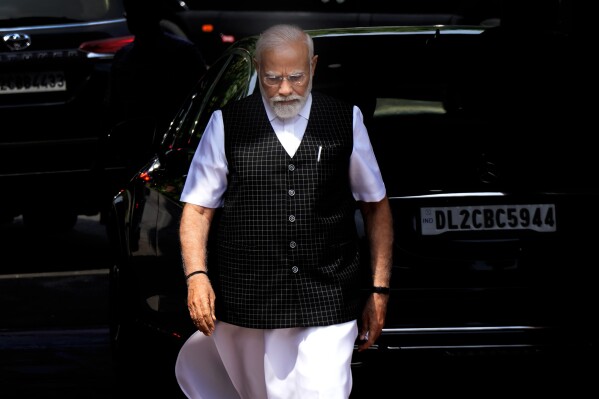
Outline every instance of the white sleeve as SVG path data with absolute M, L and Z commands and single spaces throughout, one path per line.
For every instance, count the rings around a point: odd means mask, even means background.
M 221 111 L 218 110 L 213 113 L 201 138 L 191 163 L 182 193 L 180 199 L 182 202 L 186 202 L 210 208 L 216 208 L 221 207 L 223 202 L 222 198 L 227 186 L 228 164 L 225 156 L 224 145 L 224 125 Z
M 359 108 L 354 105 L 353 112 L 353 125 L 354 145 L 352 154 L 350 160 L 350 182 L 352 191 L 355 199 L 360 201 L 369 202 L 377 202 L 383 199 L 386 194 L 386 189 L 380 171 L 368 134 L 366 127 L 363 121 L 363 116 Z

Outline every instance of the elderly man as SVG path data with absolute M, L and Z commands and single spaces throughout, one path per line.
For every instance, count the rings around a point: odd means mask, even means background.
M 191 318 L 199 329 L 182 347 L 176 365 L 177 378 L 184 393 L 191 398 L 348 398 L 352 385 L 350 363 L 356 338 L 362 339 L 359 350 L 367 349 L 380 336 L 385 320 L 391 269 L 392 221 L 385 188 L 359 108 L 310 90 L 317 61 L 310 36 L 296 26 L 276 25 L 262 33 L 256 45 L 255 61 L 261 92 L 230 104 L 212 115 L 193 160 L 181 198 L 185 202 L 180 229 L 183 262 L 188 285 L 188 304 Z M 371 263 L 374 288 L 362 310 L 359 294 L 359 256 L 354 215 L 357 204 L 363 214 L 371 252 Z M 208 234 L 214 221 L 216 229 L 215 264 L 208 264 Z M 213 217 L 220 207 L 220 218 Z

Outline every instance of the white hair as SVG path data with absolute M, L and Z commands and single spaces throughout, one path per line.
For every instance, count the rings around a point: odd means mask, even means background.
M 310 62 L 314 54 L 314 47 L 312 38 L 299 27 L 295 25 L 283 24 L 279 24 L 271 27 L 264 31 L 260 36 L 256 44 L 255 57 L 256 61 L 260 64 L 263 53 L 269 50 L 273 50 L 285 47 L 291 42 L 303 41 L 308 48 L 308 62 Z

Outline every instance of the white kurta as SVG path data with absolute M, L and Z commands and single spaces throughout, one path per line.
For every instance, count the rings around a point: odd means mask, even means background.
M 352 387 L 351 358 L 358 331 L 357 321 L 323 327 L 309 327 L 278 329 L 249 329 L 218 321 L 213 336 L 206 336 L 198 330 L 187 340 L 179 352 L 175 369 L 177 380 L 184 394 L 191 399 L 348 399 Z

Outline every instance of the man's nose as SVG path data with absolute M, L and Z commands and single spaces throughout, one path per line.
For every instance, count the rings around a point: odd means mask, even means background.
M 283 79 L 280 84 L 278 89 L 279 93 L 284 94 L 290 94 L 293 92 L 293 88 L 291 84 L 288 79 Z

